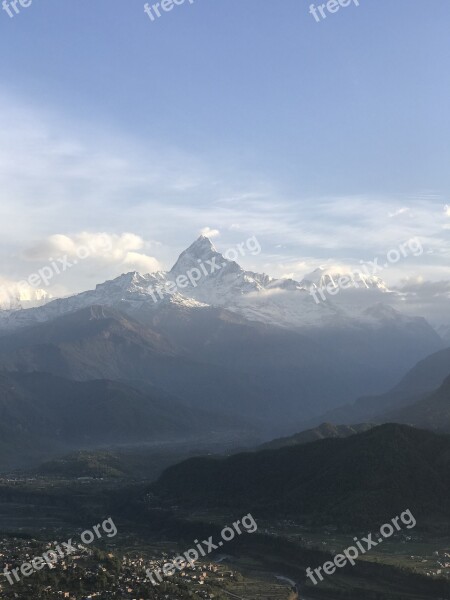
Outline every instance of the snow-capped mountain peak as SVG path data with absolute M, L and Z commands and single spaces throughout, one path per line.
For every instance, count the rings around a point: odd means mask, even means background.
M 101 293 L 105 290 L 109 293 L 124 294 L 145 293 L 149 285 L 154 282 L 156 274 L 141 274 L 135 270 L 121 275 L 115 279 L 96 285 L 96 291 Z
M 207 259 L 212 254 L 217 254 L 217 250 L 211 240 L 207 236 L 201 235 L 179 256 L 189 255 L 196 259 Z
M 336 287 L 340 287 L 340 281 L 346 280 L 345 289 L 368 289 L 377 290 L 381 292 L 388 292 L 390 291 L 386 283 L 379 277 L 372 275 L 367 275 L 358 270 L 354 270 L 338 267 L 322 266 L 305 276 L 301 282 L 302 286 L 308 289 L 312 287 L 319 288 L 325 288 L 329 285 Z
M 213 274 L 217 271 L 232 264 L 232 262 L 228 260 L 221 254 L 217 250 L 209 238 L 201 235 L 194 243 L 181 253 L 175 264 L 169 272 L 170 279 L 174 279 L 179 276 L 185 276 L 192 269 L 199 269 L 201 266 L 202 277 L 205 276 L 205 269 L 207 274 Z M 234 268 L 241 268 L 234 262 Z M 214 269 L 211 268 L 214 264 Z
M 231 308 L 243 297 L 253 293 L 259 293 L 276 280 L 264 274 L 260 274 L 245 270 L 236 262 L 227 258 L 222 254 L 218 252 L 210 240 L 204 236 L 200 236 L 190 247 L 181 254 L 174 266 L 168 274 L 168 278 L 177 284 L 177 289 L 184 295 L 207 304 Z M 188 281 L 182 290 L 179 289 L 179 284 L 187 275 Z

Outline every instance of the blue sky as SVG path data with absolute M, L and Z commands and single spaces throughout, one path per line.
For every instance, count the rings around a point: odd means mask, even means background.
M 220 232 L 214 242 L 224 248 L 256 233 L 264 252 L 245 266 L 281 276 L 299 276 L 327 260 L 348 263 L 369 260 L 415 235 L 421 235 L 427 250 L 420 263 L 400 265 L 386 276 L 395 282 L 403 278 L 447 279 L 450 250 L 450 158 L 448 109 L 450 96 L 448 72 L 450 4 L 447 0 L 362 0 L 317 23 L 308 12 L 310 1 L 296 0 L 200 0 L 180 6 L 153 22 L 144 13 L 142 0 L 98 0 L 94 2 L 35 0 L 12 19 L 0 10 L 0 208 L 3 268 L 0 277 L 14 281 L 30 270 L 30 249 L 55 244 L 55 233 L 77 240 L 82 233 L 106 232 L 116 240 L 116 255 L 106 265 L 104 256 L 73 273 L 64 285 L 70 290 L 86 288 L 96 279 L 117 274 L 133 264 L 168 266 L 205 226 Z

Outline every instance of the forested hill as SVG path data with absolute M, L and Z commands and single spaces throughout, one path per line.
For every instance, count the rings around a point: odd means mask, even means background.
M 287 514 L 307 517 L 316 522 L 330 522 L 346 524 L 381 524 L 407 509 L 426 520 L 449 514 L 450 437 L 395 424 L 387 424 L 345 439 L 327 439 L 303 445 L 236 455 L 226 458 L 195 458 L 167 469 L 155 485 L 154 490 L 158 495 L 179 505 L 215 508 L 242 508 L 245 512 L 254 511 L 258 514 L 275 517 Z

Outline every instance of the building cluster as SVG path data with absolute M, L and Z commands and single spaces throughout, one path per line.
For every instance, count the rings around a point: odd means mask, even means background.
M 36 556 L 51 548 L 51 544 L 44 545 L 36 540 L 15 538 L 0 538 L 0 597 L 5 600 L 21 600 L 25 598 L 52 600 L 119 600 L 184 600 L 195 598 L 206 600 L 219 600 L 228 596 L 222 595 L 221 590 L 224 583 L 234 581 L 238 576 L 228 568 L 212 562 L 189 566 L 175 577 L 165 580 L 157 586 L 153 586 L 146 575 L 146 569 L 161 569 L 166 562 L 164 558 L 150 559 L 136 553 L 127 554 L 120 559 L 114 553 L 85 548 L 78 553 L 67 556 L 55 565 L 46 566 L 40 571 L 11 585 L 3 574 L 4 569 L 10 570 L 32 560 Z
M 425 570 L 425 574 L 430 577 L 446 577 L 450 578 L 450 554 L 446 552 L 435 551 L 431 560 L 415 556 L 410 556 L 411 560 L 415 560 L 427 565 Z M 432 565 L 432 568 L 428 568 L 428 565 Z

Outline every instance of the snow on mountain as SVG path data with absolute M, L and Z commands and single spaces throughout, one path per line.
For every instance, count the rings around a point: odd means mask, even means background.
M 144 306 L 150 309 L 156 310 L 164 305 L 171 304 L 191 308 L 204 306 L 204 304 L 175 292 L 171 293 L 165 287 L 169 280 L 166 273 L 160 272 L 149 274 L 141 274 L 137 272 L 129 272 L 114 279 L 97 285 L 95 289 L 64 298 L 56 299 L 42 306 L 26 310 L 6 311 L 0 311 L 0 330 L 11 331 L 18 328 L 48 321 L 60 316 L 74 312 L 93 305 L 103 305 L 117 308 L 131 314 L 137 311 Z M 155 293 L 157 289 L 160 293 Z
M 414 320 L 389 307 L 388 312 L 379 308 L 369 313 L 367 303 L 358 308 L 353 304 L 346 305 L 344 301 L 336 302 L 335 296 L 319 302 L 311 294 L 310 287 L 330 283 L 338 274 L 325 269 L 318 269 L 300 283 L 290 279 L 277 279 L 266 275 L 244 270 L 237 262 L 229 260 L 219 253 L 208 238 L 202 236 L 182 253 L 170 272 L 157 272 L 150 274 L 128 273 L 96 286 L 95 290 L 85 292 L 66 298 L 56 300 L 37 308 L 0 313 L 0 329 L 10 330 L 27 325 L 46 321 L 91 305 L 102 305 L 113 306 L 131 314 L 142 309 L 153 311 L 172 305 L 182 306 L 188 309 L 209 306 L 222 307 L 247 319 L 287 328 L 334 327 L 340 328 L 356 326 L 367 321 L 384 324 L 393 318 Z M 387 286 L 377 277 L 363 279 L 353 274 L 355 284 L 361 285 L 360 292 L 376 292 L 373 304 L 379 305 L 379 294 L 389 293 Z
M 195 242 L 184 251 L 182 252 L 177 261 L 170 271 L 170 275 L 174 278 L 180 275 L 185 275 L 191 269 L 198 268 L 201 263 L 205 263 L 210 260 L 217 261 L 220 267 L 223 267 L 230 263 L 227 259 L 218 252 L 208 237 L 201 235 Z
M 50 301 L 52 297 L 49 293 L 42 289 L 38 289 L 28 285 L 20 285 L 16 283 L 4 283 L 0 285 L 0 310 L 5 311 L 14 311 L 26 308 L 30 308 L 42 305 Z
M 314 326 L 322 325 L 340 318 L 343 312 L 332 304 L 323 303 L 318 307 L 311 294 L 299 283 L 291 279 L 277 279 L 267 275 L 245 270 L 234 261 L 229 260 L 219 253 L 209 239 L 202 236 L 181 254 L 168 276 L 173 282 L 193 269 L 203 272 L 201 278 L 193 283 L 188 281 L 183 291 L 178 287 L 179 292 L 204 304 L 223 307 L 248 319 L 285 327 Z
M 219 253 L 208 238 L 202 236 L 182 253 L 167 277 L 172 281 L 176 281 L 180 277 L 185 276 L 195 269 L 194 277 L 186 282 L 185 293 L 191 297 L 197 298 L 210 304 L 225 304 L 236 296 L 262 291 L 271 280 L 268 276 L 244 271 L 236 262 L 229 260 Z M 198 281 L 193 281 L 195 277 L 199 277 Z
M 385 323 L 393 318 L 408 318 L 387 305 L 384 311 L 379 308 L 384 295 L 392 294 L 385 282 L 378 277 L 364 275 L 360 273 L 320 267 L 300 282 L 290 279 L 276 279 L 266 275 L 243 270 L 236 262 L 228 260 L 218 252 L 209 239 L 201 237 L 182 253 L 179 259 L 168 275 L 172 281 L 193 269 L 199 269 L 207 262 L 213 260 L 217 268 L 202 277 L 193 284 L 188 283 L 181 293 L 209 305 L 220 306 L 243 316 L 247 319 L 285 327 L 348 327 L 354 325 L 357 321 L 372 324 L 377 321 Z M 335 295 L 326 295 L 321 299 L 313 296 L 312 290 L 323 288 L 330 284 L 338 288 L 342 277 L 346 278 L 348 288 L 339 289 L 339 292 L 351 291 L 351 294 L 342 294 L 338 300 Z M 370 305 L 378 306 L 376 310 L 370 311 Z
M 301 282 L 302 286 L 308 289 L 311 287 L 316 288 L 325 288 L 329 285 L 336 287 L 343 287 L 344 290 L 349 289 L 374 289 L 383 292 L 389 292 L 387 285 L 381 278 L 371 275 L 366 275 L 360 271 L 343 270 L 330 267 L 319 267 L 311 273 L 305 276 Z M 345 287 L 341 286 L 339 282 L 346 279 Z

